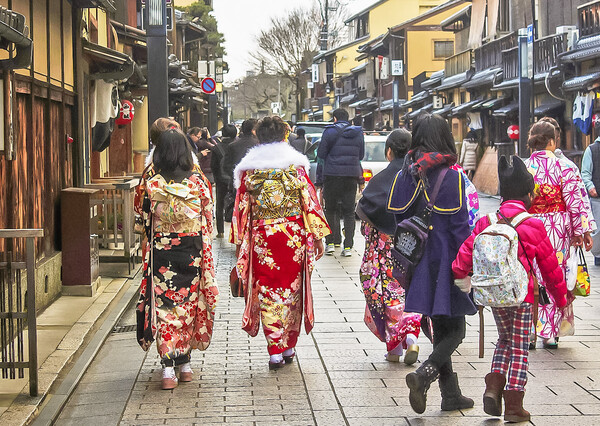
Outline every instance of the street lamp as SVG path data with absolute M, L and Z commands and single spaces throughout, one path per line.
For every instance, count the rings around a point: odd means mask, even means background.
M 157 119 L 161 117 L 167 117 L 169 112 L 168 72 L 167 43 L 167 18 L 166 3 L 171 0 L 146 0 L 146 6 L 145 10 L 147 26 L 146 30 L 147 40 L 148 64 L 148 113 L 149 123 L 153 123 Z

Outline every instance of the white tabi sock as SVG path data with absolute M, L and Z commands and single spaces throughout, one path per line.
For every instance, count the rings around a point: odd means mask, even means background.
M 270 362 L 273 363 L 279 363 L 283 362 L 283 355 L 281 354 L 270 355 Z
M 294 348 L 290 348 L 286 350 L 285 350 L 282 355 L 288 357 L 286 356 L 291 356 L 295 354 L 295 352 Z
M 179 367 L 179 371 L 182 372 L 186 372 L 193 373 L 190 362 L 186 362 L 188 363 L 181 364 Z
M 163 378 L 176 378 L 174 367 L 164 367 L 163 370 Z
M 408 347 L 414 344 L 417 344 L 418 340 L 418 338 L 413 334 L 407 334 L 405 340 L 407 348 Z

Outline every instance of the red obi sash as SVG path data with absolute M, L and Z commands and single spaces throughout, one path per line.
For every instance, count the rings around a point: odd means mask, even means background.
M 543 184 L 536 187 L 535 192 L 535 196 L 533 200 L 532 205 L 529 210 L 529 213 L 536 214 L 540 214 L 558 212 L 566 212 L 566 205 L 562 196 L 562 192 L 560 187 L 556 185 Z

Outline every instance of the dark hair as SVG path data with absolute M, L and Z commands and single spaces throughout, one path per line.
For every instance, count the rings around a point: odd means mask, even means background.
M 249 119 L 244 120 L 241 126 L 241 133 L 248 136 L 251 135 L 253 130 L 257 123 L 257 119 L 251 118 Z
M 237 128 L 232 124 L 225 124 L 221 130 L 223 139 L 224 138 L 226 137 L 231 138 L 235 138 L 237 135 Z
M 299 128 L 296 130 L 296 134 L 298 138 L 303 137 L 305 137 L 306 133 L 305 129 L 303 128 Z
M 422 152 L 438 152 L 444 154 L 456 154 L 456 149 L 454 139 L 452 135 L 450 127 L 447 121 L 437 114 L 422 113 L 416 120 L 412 134 L 412 139 L 411 150 L 419 150 Z
M 153 163 L 157 171 L 162 172 L 170 173 L 176 170 L 189 171 L 193 169 L 193 162 L 191 150 L 185 134 L 180 130 L 176 128 L 172 128 L 164 131 L 160 136 L 159 141 L 153 153 Z
M 205 127 L 201 129 L 201 131 L 200 138 L 203 139 L 208 140 L 209 134 L 209 132 L 207 128 Z
M 192 127 L 188 129 L 187 134 L 187 135 L 194 136 L 199 136 L 200 132 L 201 134 L 202 129 L 198 127 Z
M 349 119 L 349 114 L 345 109 L 339 108 L 338 108 L 331 113 L 334 118 L 338 121 L 348 121 Z
M 261 144 L 267 144 L 267 143 L 283 141 L 288 130 L 288 126 L 279 116 L 275 116 L 271 117 L 265 117 L 258 122 L 255 129 L 257 138 Z
M 180 129 L 180 125 L 175 121 L 169 118 L 159 118 L 154 121 L 150 127 L 149 131 L 149 135 L 152 145 L 157 146 L 159 142 L 161 134 L 168 129 L 173 128 Z
M 561 131 L 560 126 L 557 120 L 552 117 L 547 116 L 540 118 L 539 122 L 545 122 L 549 123 L 553 125 L 555 129 L 555 141 L 558 146 L 558 142 L 560 139 L 560 135 Z
M 535 151 L 544 150 L 552 139 L 555 139 L 555 126 L 549 122 L 545 121 L 539 121 L 533 124 L 529 132 L 528 144 L 531 149 Z
M 412 136 L 408 130 L 402 128 L 392 131 L 387 138 L 385 145 L 385 153 L 387 153 L 388 149 L 391 149 L 394 156 L 394 158 L 400 158 L 405 156 L 411 144 Z
M 477 141 L 478 138 L 476 132 L 473 130 L 469 130 L 466 135 L 465 139 L 470 140 Z
M 352 124 L 356 126 L 362 126 L 363 124 L 363 117 L 359 115 L 356 115 L 352 120 Z

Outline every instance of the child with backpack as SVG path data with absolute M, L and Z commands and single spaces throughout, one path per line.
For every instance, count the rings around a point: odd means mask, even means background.
M 495 416 L 502 416 L 502 396 L 505 403 L 504 421 L 513 422 L 530 421 L 530 414 L 523 407 L 524 390 L 527 379 L 529 345 L 537 286 L 531 266 L 535 259 L 549 291 L 560 306 L 566 305 L 566 285 L 563 273 L 542 222 L 527 213 L 534 190 L 533 178 L 520 158 L 514 156 L 511 167 L 505 157 L 500 158 L 498 168 L 500 194 L 503 200 L 497 214 L 485 216 L 478 221 L 472 234 L 462 245 L 452 265 L 453 274 L 461 288 L 464 292 L 470 292 L 472 283 L 474 300 L 478 304 L 491 307 L 499 334 L 492 362 L 491 371 L 485 378 L 486 388 L 483 399 L 485 413 Z

